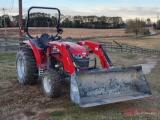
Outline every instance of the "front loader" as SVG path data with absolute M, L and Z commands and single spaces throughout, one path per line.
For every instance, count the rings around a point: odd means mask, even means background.
M 143 74 L 141 66 L 118 67 L 114 67 L 106 52 L 103 48 L 102 45 L 96 42 L 85 40 L 87 41 L 79 41 L 76 43 L 67 41 L 66 39 L 62 39 L 62 37 L 58 36 L 63 31 L 60 27 L 60 10 L 56 8 L 44 7 L 31 7 L 28 11 L 28 15 L 26 25 L 23 31 L 25 31 L 29 37 L 24 40 L 20 50 L 17 54 L 16 59 L 16 67 L 18 79 L 20 84 L 27 85 L 32 85 L 36 83 L 39 76 L 42 80 L 42 88 L 46 96 L 51 98 L 55 97 L 59 97 L 61 94 L 61 85 L 70 79 L 70 96 L 72 101 L 82 107 L 88 107 L 125 101 L 148 97 L 152 95 L 149 89 L 148 84 L 144 75 Z M 32 9 L 50 10 L 57 11 L 58 15 L 56 14 L 57 19 L 57 23 L 55 27 L 56 31 L 55 35 L 50 35 L 46 33 L 42 33 L 39 38 L 38 36 L 34 37 L 30 35 L 28 27 L 30 26 L 30 17 Z M 97 58 L 91 59 L 90 54 L 94 53 L 98 58 L 102 67 L 97 67 Z M 92 62 L 92 65 L 89 63 Z

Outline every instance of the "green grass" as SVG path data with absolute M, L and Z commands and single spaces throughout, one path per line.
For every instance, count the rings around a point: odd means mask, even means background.
M 122 56 L 122 57 L 129 60 L 133 59 L 138 56 L 135 54 L 129 53 Z
M 36 114 L 36 112 L 29 111 L 25 110 L 27 111 L 24 111 L 24 114 L 28 117 L 35 116 Z
M 1 74 L 0 79 L 1 79 L 0 83 L 3 82 L 13 81 L 13 80 L 17 79 L 15 72 L 15 64 L 16 54 L 14 53 L 0 53 L 0 70 Z
M 57 111 L 46 113 L 49 115 L 54 116 L 52 117 L 56 119 L 56 120 L 60 119 L 71 120 L 100 120 L 113 119 L 117 120 L 118 119 L 124 119 L 128 120 L 129 119 L 133 119 L 137 117 L 135 116 L 123 116 L 123 106 L 121 105 L 115 104 L 117 105 L 106 105 L 100 106 L 89 108 L 81 108 L 78 106 L 73 104 L 71 107 L 67 107 L 65 111 L 61 112 L 63 111 L 57 112 Z
M 16 54 L 14 53 L 0 53 L 0 63 L 10 63 L 15 62 Z
M 136 120 L 138 119 L 134 116 L 127 116 L 122 119 L 126 120 Z
M 50 112 L 46 113 L 46 115 L 51 116 L 55 119 L 58 120 L 60 120 L 64 118 L 65 116 L 65 112 L 63 111 L 53 111 L 55 112 Z

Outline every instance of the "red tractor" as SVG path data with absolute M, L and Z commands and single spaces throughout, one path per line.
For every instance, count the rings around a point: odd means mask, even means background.
M 56 8 L 42 7 L 31 7 L 28 11 L 28 15 L 26 25 L 24 29 L 29 37 L 24 40 L 20 50 L 17 54 L 16 59 L 16 67 L 18 79 L 20 84 L 25 85 L 32 85 L 37 83 L 38 76 L 42 78 L 42 87 L 45 95 L 50 98 L 54 97 L 58 97 L 61 93 L 61 86 L 68 78 L 70 81 L 70 94 L 72 101 L 76 103 L 82 107 L 87 107 L 105 104 L 136 99 L 147 97 L 151 95 L 148 85 L 142 71 L 142 66 L 118 67 L 113 67 L 112 63 L 109 58 L 102 45 L 96 42 L 88 41 L 78 41 L 77 43 L 69 42 L 65 39 L 62 39 L 62 37 L 58 36 L 62 31 L 59 26 L 60 26 L 60 10 Z M 30 25 L 30 11 L 33 9 L 37 9 L 52 10 L 57 11 L 57 17 L 56 32 L 55 36 L 44 33 L 39 36 L 41 37 L 34 37 L 29 34 L 28 29 Z M 101 68 L 98 68 L 96 64 L 97 64 L 96 59 L 90 60 L 90 53 L 93 53 L 98 56 L 99 60 L 100 60 Z M 94 63 L 91 67 L 89 63 L 92 61 Z

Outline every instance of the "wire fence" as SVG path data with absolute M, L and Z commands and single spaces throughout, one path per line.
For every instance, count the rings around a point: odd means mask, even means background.
M 106 51 L 116 52 L 131 53 L 136 53 L 150 55 L 160 55 L 160 50 L 150 49 L 139 47 L 131 45 L 125 44 L 121 44 L 113 42 L 101 42 L 101 43 L 103 47 Z
M 131 45 L 125 44 L 121 44 L 115 41 L 113 42 L 100 42 L 105 50 L 108 51 L 113 52 L 117 52 L 132 53 L 146 54 L 149 55 L 160 55 L 160 50 L 150 49 L 139 47 Z M 27 38 L 23 37 L 22 38 L 16 37 L 0 37 L 0 52 L 16 52 L 18 51 L 20 47 L 20 43 L 23 42 L 21 41 Z M 81 40 L 85 40 L 89 38 L 77 38 L 74 40 L 78 41 Z
M 20 44 L 20 39 L 24 39 L 25 38 L 13 37 L 0 37 L 0 52 L 15 52 L 19 50 Z

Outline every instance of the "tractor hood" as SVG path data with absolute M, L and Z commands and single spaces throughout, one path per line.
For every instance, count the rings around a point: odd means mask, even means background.
M 87 49 L 82 46 L 74 43 L 68 42 L 63 42 L 66 44 L 70 46 L 70 51 L 71 49 L 72 54 L 78 54 L 84 56 L 88 55 L 90 53 L 88 52 L 90 51 L 86 50 Z
M 89 55 L 89 51 L 84 47 L 80 45 L 70 42 L 58 41 L 53 41 L 46 43 L 51 46 L 54 46 L 54 44 L 61 46 L 61 44 L 65 45 L 69 45 L 70 46 L 70 50 L 72 54 L 79 55 L 83 57 L 85 57 Z

